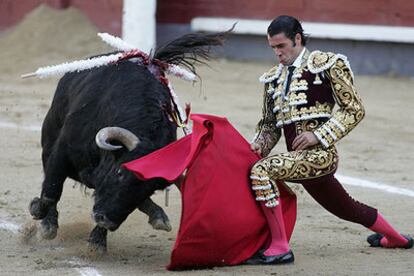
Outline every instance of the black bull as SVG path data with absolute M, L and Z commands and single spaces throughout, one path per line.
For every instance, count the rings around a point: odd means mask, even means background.
M 158 62 L 146 66 L 127 61 L 114 64 L 76 73 L 67 73 L 59 82 L 53 100 L 42 127 L 42 158 L 45 177 L 42 186 L 40 198 L 34 198 L 30 204 L 30 212 L 34 219 L 41 219 L 41 233 L 44 238 L 51 239 L 56 237 L 58 225 L 57 203 L 60 199 L 65 179 L 69 177 L 95 190 L 92 216 L 97 224 L 90 234 L 89 243 L 99 249 L 106 249 L 106 240 L 107 230 L 116 230 L 132 211 L 138 208 L 149 216 L 149 222 L 155 229 L 171 230 L 168 219 L 163 210 L 150 199 L 155 190 L 167 188 L 168 183 L 160 179 L 155 179 L 148 181 L 140 181 L 131 173 L 122 168 L 121 164 L 136 159 L 160 148 L 176 140 L 176 125 L 169 120 L 166 110 L 172 105 L 168 89 L 159 79 L 164 73 Z M 210 46 L 221 45 L 226 32 L 207 35 L 199 34 L 189 34 L 175 40 L 155 51 L 154 59 L 163 62 L 185 66 L 195 73 L 194 65 L 209 57 Z

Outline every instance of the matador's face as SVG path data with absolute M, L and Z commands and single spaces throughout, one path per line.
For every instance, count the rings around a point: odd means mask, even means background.
M 283 32 L 270 37 L 268 34 L 268 41 L 270 48 L 271 46 L 280 63 L 286 66 L 291 65 L 302 51 L 303 47 L 301 43 L 301 39 L 300 34 L 296 34 L 295 41 L 290 40 Z

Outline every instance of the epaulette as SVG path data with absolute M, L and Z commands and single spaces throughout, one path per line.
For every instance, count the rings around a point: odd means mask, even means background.
M 322 52 L 317 50 L 310 53 L 307 63 L 310 72 L 316 74 L 328 69 L 332 67 L 336 62 L 339 59 L 343 61 L 350 71 L 353 78 L 353 73 L 350 66 L 349 62 L 346 56 L 341 54 L 335 54 L 331 52 Z
M 336 62 L 337 58 L 338 58 L 336 54 L 329 52 L 322 52 L 317 50 L 310 53 L 307 64 L 310 72 L 316 74 L 328 69 Z
M 264 73 L 259 79 L 260 82 L 263 83 L 269 83 L 273 81 L 279 77 L 282 71 L 284 65 L 280 64 L 277 66 L 272 67 L 269 71 Z

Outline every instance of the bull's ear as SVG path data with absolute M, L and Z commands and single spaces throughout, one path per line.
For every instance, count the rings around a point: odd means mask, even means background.
M 140 142 L 140 139 L 134 134 L 130 131 L 126 129 L 118 127 L 107 127 L 98 131 L 95 138 L 96 143 L 99 148 L 110 151 L 115 151 L 125 147 L 130 151 L 134 150 Z

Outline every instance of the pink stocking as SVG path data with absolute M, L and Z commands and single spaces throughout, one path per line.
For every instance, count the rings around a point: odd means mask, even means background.
M 383 217 L 380 213 L 378 213 L 377 218 L 375 222 L 369 229 L 373 231 L 384 235 L 380 242 L 383 247 L 394 248 L 400 247 L 404 247 L 408 242 L 406 238 L 405 238 L 392 227 Z
M 290 249 L 287 238 L 285 228 L 282 211 L 281 205 L 280 204 L 275 207 L 271 208 L 266 207 L 262 202 L 261 206 L 265 215 L 271 234 L 271 242 L 269 247 L 264 253 L 264 255 L 269 256 L 273 256 L 282 254 L 287 253 Z

